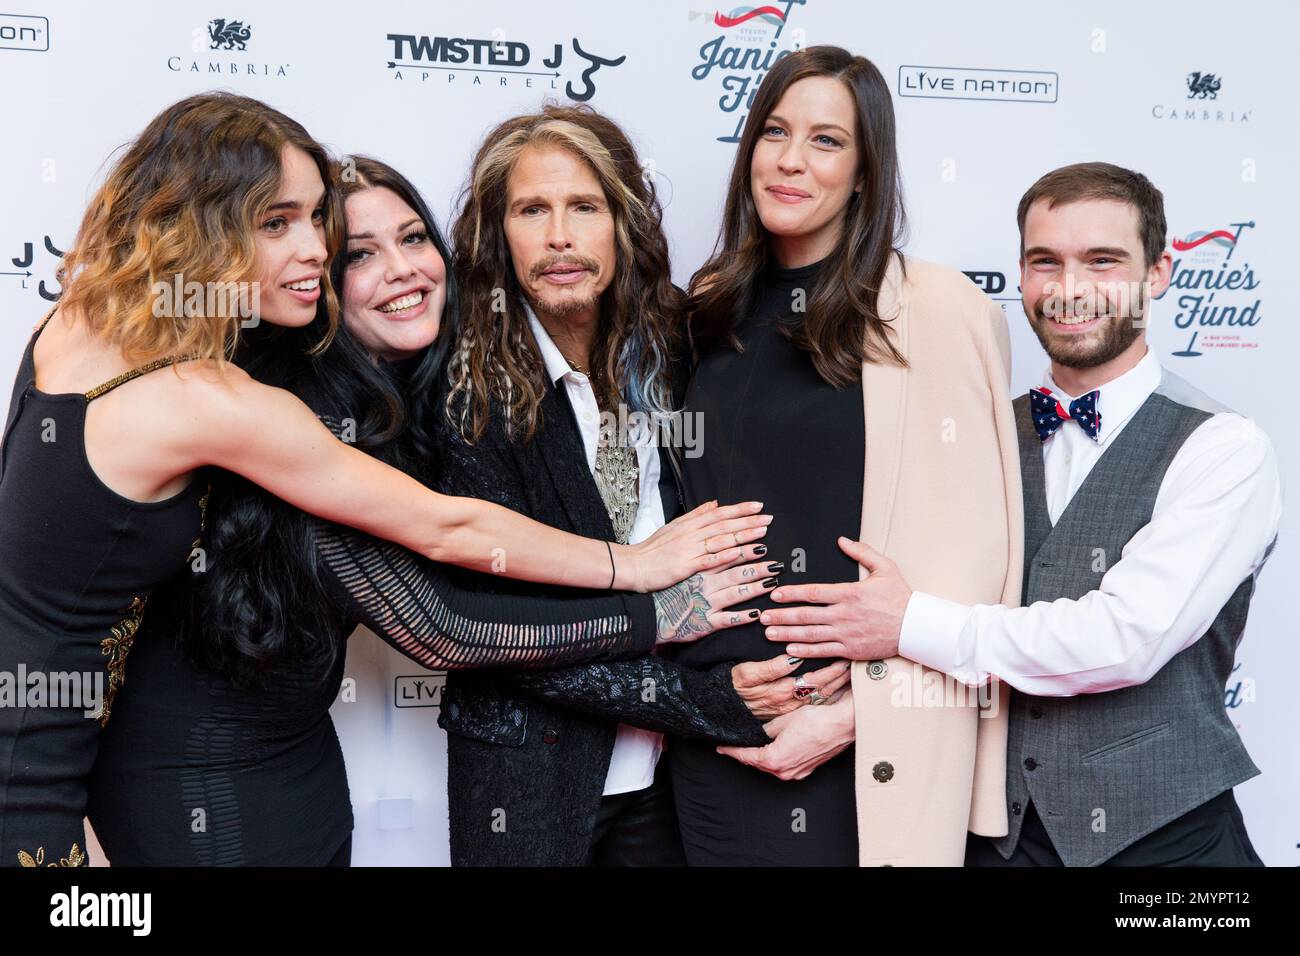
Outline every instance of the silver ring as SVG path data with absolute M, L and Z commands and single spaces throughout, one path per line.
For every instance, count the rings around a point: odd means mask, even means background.
M 797 675 L 794 680 L 794 688 L 793 695 L 794 699 L 801 701 L 807 700 L 817 694 L 816 689 L 808 684 L 805 675 Z
M 821 705 L 826 703 L 828 699 L 824 696 L 818 690 L 814 689 L 811 694 L 808 702 L 812 705 Z

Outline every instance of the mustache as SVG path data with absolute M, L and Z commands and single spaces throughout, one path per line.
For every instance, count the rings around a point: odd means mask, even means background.
M 533 264 L 529 270 L 530 278 L 538 278 L 546 271 L 558 265 L 575 265 L 594 273 L 599 272 L 599 264 L 596 260 L 572 254 L 557 254 L 545 258 Z

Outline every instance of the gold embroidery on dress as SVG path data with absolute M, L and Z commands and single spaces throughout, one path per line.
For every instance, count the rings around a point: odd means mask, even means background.
M 101 727 L 107 724 L 111 711 L 111 706 L 118 689 L 124 684 L 124 668 L 125 660 L 133 644 L 136 632 L 141 622 L 147 598 L 134 597 L 129 608 L 129 616 L 111 629 L 111 636 L 101 641 L 102 654 L 109 657 L 107 666 L 109 681 L 99 721 Z
M 190 557 L 191 561 L 202 545 L 202 537 L 203 533 L 206 529 L 206 512 L 211 491 L 211 483 L 209 482 L 204 493 L 199 499 L 200 519 L 199 535 L 195 538 L 191 548 Z
M 45 864 L 45 847 L 39 847 L 34 858 L 28 851 L 20 850 L 17 855 L 21 867 L 30 868 L 46 866 L 51 867 L 72 867 L 89 866 L 86 855 L 81 849 L 78 844 L 74 842 L 68 857 L 62 858 L 56 863 Z

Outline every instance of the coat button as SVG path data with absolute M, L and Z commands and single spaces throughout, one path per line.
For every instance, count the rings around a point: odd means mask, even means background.
M 1019 815 L 1022 811 L 1022 805 L 1017 801 L 1011 804 L 1011 812 L 1015 815 Z
M 1026 769 L 1031 771 L 1035 770 L 1038 765 L 1036 760 L 1031 757 L 1024 760 L 1024 765 Z
M 1037 720 L 1043 716 L 1043 709 L 1036 705 L 1030 708 L 1030 717 Z
M 873 660 L 868 663 L 867 671 L 871 679 L 876 680 L 882 680 L 886 675 L 888 670 L 887 663 L 882 660 Z
M 873 768 L 872 774 L 875 780 L 882 783 L 888 782 L 894 775 L 894 769 L 891 763 L 887 761 L 879 761 Z
M 554 729 L 546 729 L 543 734 L 543 741 L 547 744 L 555 744 L 558 739 L 558 735 Z

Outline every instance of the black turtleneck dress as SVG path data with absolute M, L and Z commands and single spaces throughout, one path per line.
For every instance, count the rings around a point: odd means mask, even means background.
M 865 451 L 862 385 L 836 389 L 820 378 L 809 356 L 781 335 L 780 324 L 800 322 L 799 299 L 810 301 L 820 263 L 794 269 L 769 268 L 761 275 L 748 314 L 740 317 L 735 330 L 744 352 L 721 346 L 701 359 L 686 395 L 685 411 L 703 423 L 702 455 L 683 459 L 685 505 L 689 509 L 713 498 L 725 503 L 758 499 L 775 518 L 765 539 L 769 559 L 786 563 L 780 579 L 784 584 L 856 581 L 859 567 L 838 548 L 837 536 L 859 537 Z M 857 866 L 853 746 L 799 781 L 784 781 L 717 753 L 713 745 L 674 738 L 669 749 L 680 822 L 689 865 L 738 866 Z M 764 661 L 784 652 L 784 644 L 767 641 L 760 621 L 719 632 L 683 649 L 675 659 L 702 670 L 723 662 Z M 796 673 L 833 663 L 829 660 L 808 660 Z M 776 607 L 765 595 L 746 607 Z

